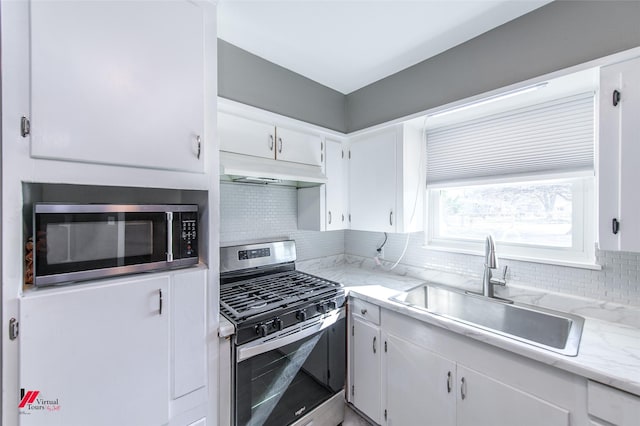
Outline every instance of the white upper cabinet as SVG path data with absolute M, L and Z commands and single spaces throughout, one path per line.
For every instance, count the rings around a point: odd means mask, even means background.
M 615 250 L 640 252 L 640 193 L 637 189 L 637 184 L 640 180 L 640 170 L 637 165 L 640 159 L 640 85 L 640 58 L 601 68 L 600 87 L 598 159 L 598 205 L 599 210 L 598 241 L 601 250 Z
M 226 113 L 218 112 L 218 129 L 219 147 L 221 151 L 229 152 L 271 159 L 275 159 L 275 125 L 265 123 Z
M 325 171 L 328 181 L 325 187 L 326 195 L 326 230 L 339 230 L 344 229 L 348 225 L 346 208 L 348 204 L 346 187 L 347 177 L 347 163 L 345 159 L 345 151 L 341 142 L 335 140 L 325 139 L 326 164 Z
M 323 160 L 323 146 L 322 139 L 320 135 L 289 129 L 280 126 L 276 128 L 276 159 L 280 160 L 313 165 L 318 166 L 322 166 Z
M 350 200 L 350 228 L 356 230 L 394 232 L 394 211 L 397 218 L 396 203 L 396 128 L 390 128 L 376 134 L 352 140 L 350 150 L 350 184 L 349 191 L 351 195 Z
M 321 231 L 341 230 L 348 228 L 348 215 L 347 208 L 348 204 L 347 179 L 348 164 L 345 145 L 337 140 L 324 138 L 324 152 L 325 172 L 327 184 L 315 187 L 304 187 L 298 189 L 298 229 Z
M 32 157 L 194 172 L 204 172 L 204 140 L 205 68 L 204 43 L 206 30 L 201 6 L 194 2 L 180 0 L 160 2 L 138 1 L 70 1 L 66 2 L 34 1 L 30 4 L 31 76 L 31 152 Z
M 420 129 L 405 123 L 351 139 L 349 171 L 350 217 L 350 228 L 356 230 L 399 233 L 420 231 L 423 227 L 423 202 L 425 194 L 425 148 Z
M 218 112 L 218 125 L 220 149 L 222 151 L 270 159 L 279 160 L 321 167 L 323 162 L 323 148 L 322 137 L 318 134 L 301 130 L 295 130 L 277 125 L 247 118 L 224 112 Z

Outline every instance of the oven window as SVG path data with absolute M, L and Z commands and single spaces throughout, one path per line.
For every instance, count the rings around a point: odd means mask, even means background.
M 238 363 L 236 374 L 236 425 L 269 425 L 280 426 L 290 424 L 308 413 L 344 388 L 346 353 L 345 344 L 346 320 L 342 319 L 332 326 L 314 335 L 294 343 L 253 357 Z

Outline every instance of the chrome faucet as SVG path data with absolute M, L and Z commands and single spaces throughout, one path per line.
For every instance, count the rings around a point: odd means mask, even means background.
M 502 273 L 502 278 L 493 278 L 492 271 L 498 268 L 498 263 L 495 251 L 495 245 L 493 236 L 489 235 L 486 237 L 485 248 L 485 256 L 483 280 L 483 296 L 494 298 L 494 285 L 506 286 L 506 278 L 507 266 L 504 266 Z

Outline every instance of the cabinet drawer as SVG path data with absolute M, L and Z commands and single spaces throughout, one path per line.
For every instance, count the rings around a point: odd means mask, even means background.
M 378 325 L 380 324 L 380 309 L 377 305 L 358 299 L 352 298 L 350 302 L 351 306 L 351 311 L 355 317 L 357 316 L 375 324 Z
M 588 414 L 618 426 L 623 426 L 637 424 L 637 420 L 640 416 L 640 397 L 606 386 L 596 382 L 588 381 Z

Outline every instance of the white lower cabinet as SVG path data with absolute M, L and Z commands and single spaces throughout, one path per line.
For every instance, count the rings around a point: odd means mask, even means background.
M 204 295 L 206 270 L 199 269 L 194 271 L 154 274 L 34 291 L 22 297 L 20 307 L 20 356 L 19 379 L 21 391 L 20 426 L 52 426 L 157 426 L 167 424 L 176 413 L 169 402 L 204 385 L 206 374 L 205 368 Z
M 361 308 L 363 304 L 372 305 L 356 298 L 349 298 L 352 328 L 351 343 L 351 378 L 355 391 L 350 401 L 358 409 L 378 424 L 392 426 L 416 425 L 459 426 L 579 426 L 587 423 L 586 393 L 586 379 L 536 362 L 394 312 L 380 309 L 378 324 L 365 321 L 359 314 L 364 311 L 369 313 L 370 308 Z M 374 339 L 378 339 L 376 354 Z
M 382 364 L 383 372 L 386 376 L 386 409 L 387 425 L 396 426 L 426 423 L 441 426 L 511 426 L 515 424 L 522 426 L 569 426 L 569 412 L 548 402 L 438 355 L 433 352 L 392 335 L 382 334 L 386 348 Z
M 172 368 L 172 398 L 177 399 L 205 386 L 206 374 L 206 348 L 205 289 L 206 281 L 204 277 L 207 271 L 201 270 L 177 274 L 173 277 L 171 288 L 171 304 Z
M 457 397 L 456 412 L 458 425 L 495 426 L 511 426 L 515 424 L 522 426 L 569 426 L 569 411 L 503 382 L 496 380 L 458 364 L 457 369 Z
M 387 425 L 408 425 L 431 424 L 441 426 L 456 426 L 455 408 L 456 404 L 455 393 L 455 363 L 407 341 L 388 334 L 385 339 L 386 349 L 383 368 L 386 375 L 386 399 Z
M 588 386 L 588 411 L 591 425 L 601 425 L 626 426 L 637 425 L 640 417 L 640 397 L 607 386 L 596 382 L 589 381 Z
M 352 402 L 357 408 L 375 422 L 380 423 L 381 388 L 380 373 L 380 329 L 376 325 L 354 315 L 352 322 L 352 348 L 353 352 L 352 363 L 353 372 L 351 384 L 352 388 Z

